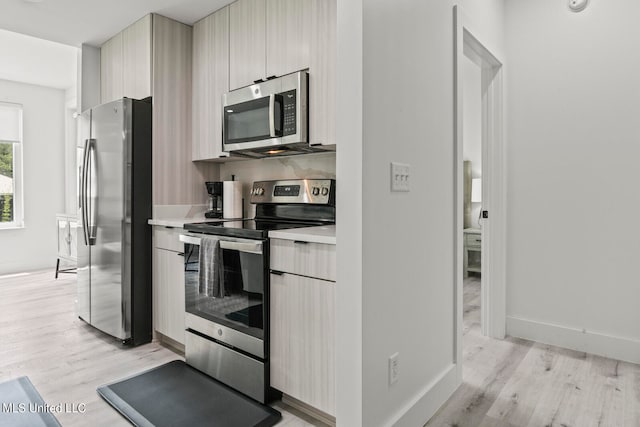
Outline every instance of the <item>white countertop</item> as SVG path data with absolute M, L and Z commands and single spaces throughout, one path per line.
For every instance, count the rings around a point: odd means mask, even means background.
M 313 243 L 331 244 L 336 245 L 336 228 L 334 224 L 329 226 L 321 226 L 302 228 L 290 229 L 274 231 L 269 231 L 269 237 L 288 240 L 295 240 Z
M 153 209 L 153 218 L 148 221 L 150 225 L 170 227 L 183 228 L 184 224 L 196 222 L 201 222 L 206 220 L 204 213 L 207 207 L 203 205 L 156 205 Z
M 173 218 L 155 218 L 148 220 L 148 224 L 155 226 L 163 226 L 168 227 L 183 228 L 184 224 L 192 223 L 197 222 L 201 222 L 207 220 L 202 214 L 191 217 Z

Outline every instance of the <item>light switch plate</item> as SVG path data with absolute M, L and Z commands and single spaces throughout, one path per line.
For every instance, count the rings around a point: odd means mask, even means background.
M 396 192 L 410 192 L 410 165 L 396 162 L 391 162 L 391 191 Z

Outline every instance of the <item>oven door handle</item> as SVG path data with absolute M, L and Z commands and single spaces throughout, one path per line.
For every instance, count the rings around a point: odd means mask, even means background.
M 249 242 L 241 242 L 225 240 L 220 239 L 220 248 L 230 250 L 241 252 L 256 254 L 263 254 L 263 241 Z M 201 245 L 201 239 L 202 238 L 184 234 L 179 235 L 179 240 L 184 243 L 188 244 L 197 245 Z
M 195 245 L 200 245 L 201 243 L 201 238 L 183 234 L 179 235 L 179 241 L 183 242 L 183 243 Z
M 247 243 L 243 242 L 239 242 L 220 240 L 220 248 L 225 249 L 248 253 L 259 254 L 263 254 L 263 242 L 253 242 Z

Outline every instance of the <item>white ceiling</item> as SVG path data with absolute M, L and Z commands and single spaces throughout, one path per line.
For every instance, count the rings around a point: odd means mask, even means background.
M 129 25 L 149 13 L 154 12 L 190 25 L 227 4 L 232 0 L 44 0 L 40 3 L 34 3 L 23 0 L 2 0 L 0 19 L 0 28 L 44 39 L 78 47 L 83 43 L 98 46 Z

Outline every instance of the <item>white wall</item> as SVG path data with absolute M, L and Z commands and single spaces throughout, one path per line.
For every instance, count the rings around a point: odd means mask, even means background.
M 633 0 L 593 1 L 584 12 L 576 14 L 569 11 L 564 0 L 509 0 L 506 9 L 506 34 L 509 69 L 508 92 L 508 281 L 507 304 L 509 333 L 610 356 L 640 362 L 640 294 L 638 263 L 640 256 L 640 241 L 635 230 L 640 204 L 638 161 L 640 157 L 640 101 L 640 57 L 638 53 L 640 2 Z
M 492 53 L 500 58 L 505 58 L 505 5 L 511 0 L 456 0 L 453 2 L 462 7 L 465 17 L 465 25 L 469 27 L 475 35 L 481 39 L 485 47 Z
M 65 100 L 65 92 L 61 90 L 26 84 L 0 80 L 0 101 L 19 103 L 23 105 L 23 174 L 25 227 L 21 229 L 7 230 L 0 230 L 0 274 L 25 271 L 42 268 L 54 268 L 56 259 L 57 250 L 55 214 L 64 210 L 65 198 L 64 190 L 65 140 L 64 118 Z
M 463 91 L 463 160 L 467 161 L 471 161 L 471 174 L 472 178 L 482 178 L 482 108 L 481 101 L 482 97 L 481 72 L 481 68 L 465 56 L 462 65 Z M 478 220 L 481 207 L 481 203 L 471 202 L 471 227 L 479 228 Z
M 363 0 L 337 0 L 336 125 L 337 150 L 336 157 L 337 186 L 336 190 L 337 274 L 336 299 L 336 418 L 338 427 L 358 427 L 363 425 L 363 312 L 363 223 L 362 219 L 363 207 L 363 57 Z
M 363 283 L 362 287 L 363 313 L 363 426 L 386 426 L 398 421 L 406 425 L 419 425 L 403 419 L 407 410 L 427 393 L 432 382 L 452 372 L 454 327 L 453 296 L 453 231 L 453 34 L 451 1 L 410 1 L 364 0 L 363 87 Z M 411 164 L 411 191 L 407 193 L 390 193 L 390 161 Z M 396 384 L 388 386 L 388 357 L 397 352 L 400 360 L 400 379 Z M 429 397 L 416 411 L 421 412 L 433 402 Z
M 338 197 L 338 233 L 337 344 L 337 420 L 339 426 L 421 426 L 453 392 L 457 382 L 454 360 L 454 303 L 453 154 L 453 1 L 387 0 L 338 1 L 338 151 L 337 155 Z M 408 193 L 390 193 L 389 174 L 391 160 L 411 164 L 412 190 Z M 501 21 L 492 18 L 502 13 L 502 1 L 493 1 L 475 21 L 480 29 Z M 388 357 L 399 351 L 400 380 L 391 387 L 388 383 Z
M 236 175 L 234 180 L 243 182 L 243 190 L 245 217 L 253 217 L 255 213 L 255 206 L 250 204 L 250 192 L 253 181 L 264 180 L 288 179 L 323 178 L 336 179 L 336 156 L 335 152 L 304 155 L 237 161 L 220 164 L 220 180 L 227 181 L 232 179 L 232 175 Z
M 76 73 L 77 48 L 71 46 L 0 29 L 0 58 L 4 59 L 0 67 L 0 79 L 15 81 L 61 89 L 66 89 L 75 85 Z

